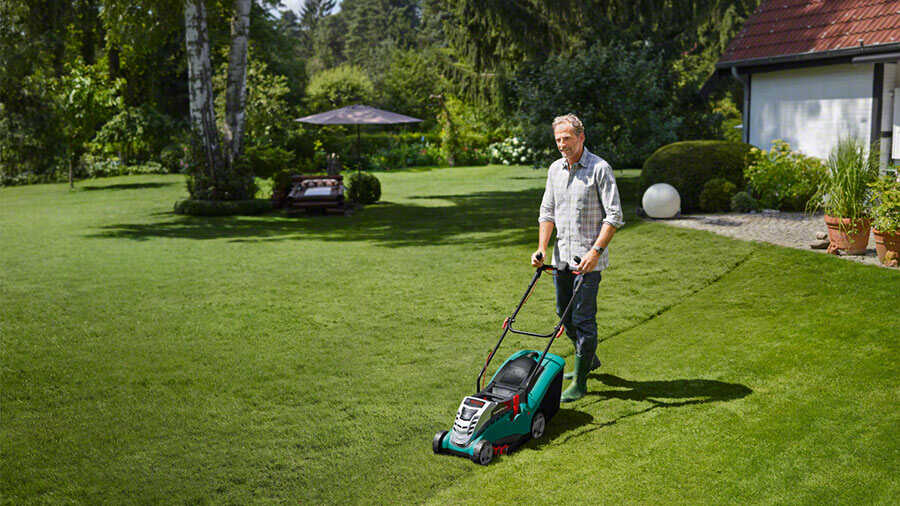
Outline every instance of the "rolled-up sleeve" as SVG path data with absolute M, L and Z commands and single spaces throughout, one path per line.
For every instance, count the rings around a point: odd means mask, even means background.
M 613 175 L 611 166 L 605 162 L 601 164 L 600 176 L 598 187 L 599 196 L 604 210 L 605 215 L 603 222 L 608 223 L 618 229 L 625 225 L 618 189 Z
M 552 167 L 548 172 L 545 190 L 540 207 L 539 223 L 546 222 L 555 222 L 555 206 L 552 182 Z

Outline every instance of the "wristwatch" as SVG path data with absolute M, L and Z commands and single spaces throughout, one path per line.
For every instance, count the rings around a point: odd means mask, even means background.
M 602 254 L 605 248 L 597 246 L 592 246 L 592 248 L 590 248 L 598 254 L 598 256 Z

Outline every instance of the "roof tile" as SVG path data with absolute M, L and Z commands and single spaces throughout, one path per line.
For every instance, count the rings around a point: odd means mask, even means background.
M 743 28 L 731 42 L 720 59 L 720 63 L 797 54 L 812 53 L 857 47 L 861 44 L 868 46 L 900 42 L 900 0 L 821 0 L 815 1 L 793 0 L 764 0 L 753 15 L 747 19 Z

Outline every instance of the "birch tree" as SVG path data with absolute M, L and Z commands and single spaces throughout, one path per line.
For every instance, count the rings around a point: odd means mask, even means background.
M 234 0 L 234 14 L 231 25 L 231 44 L 227 84 L 226 109 L 226 119 L 224 135 L 228 163 L 232 164 L 240 156 L 244 131 L 245 117 L 247 70 L 247 53 L 251 0 Z
M 239 173 L 236 167 L 241 151 L 245 117 L 244 111 L 246 96 L 247 43 L 249 28 L 249 16 L 252 0 L 234 0 L 231 36 L 231 47 L 226 94 L 226 121 L 224 131 L 224 153 L 216 125 L 206 10 L 204 0 L 185 0 L 184 10 L 191 127 L 197 144 L 195 151 L 200 159 L 198 171 L 189 187 L 193 198 L 216 200 L 232 200 L 252 197 L 252 177 Z

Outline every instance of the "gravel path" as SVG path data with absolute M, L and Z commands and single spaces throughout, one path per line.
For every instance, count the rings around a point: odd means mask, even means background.
M 665 220 L 648 219 L 648 220 L 679 227 L 706 230 L 722 235 L 743 240 L 758 241 L 825 254 L 825 249 L 815 250 L 810 248 L 810 244 L 817 242 L 816 236 L 817 232 L 828 232 L 822 214 L 811 216 L 797 212 L 765 212 L 759 213 L 737 213 L 694 215 L 687 215 Z M 869 248 L 864 256 L 841 255 L 841 258 L 874 265 L 881 265 L 877 258 L 874 247 L 874 237 L 870 235 Z

